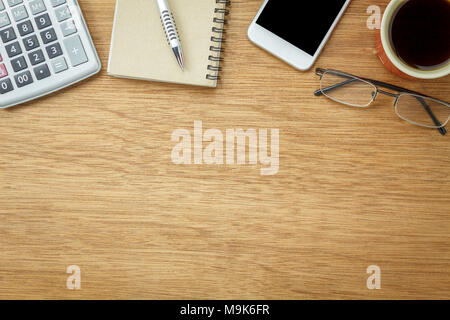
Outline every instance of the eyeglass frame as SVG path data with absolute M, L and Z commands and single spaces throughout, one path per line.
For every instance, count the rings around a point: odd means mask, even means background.
M 423 127 L 427 127 L 415 122 L 407 119 L 400 115 L 397 110 L 397 107 L 399 99 L 402 95 L 407 94 L 416 97 L 423 106 L 437 127 L 439 126 L 438 130 L 442 135 L 446 135 L 447 131 L 444 126 L 448 125 L 449 119 L 443 126 L 432 112 L 430 108 L 422 98 L 430 99 L 450 107 L 450 104 L 442 100 L 438 99 L 401 87 L 376 80 L 356 76 L 351 74 L 336 70 L 330 69 L 316 68 L 315 73 L 320 77 L 321 81 L 323 77 L 327 72 L 333 72 L 339 75 L 346 76 L 352 79 L 368 83 L 376 89 L 375 94 L 373 94 L 372 100 L 365 106 L 358 106 L 343 102 L 337 99 L 334 99 L 326 95 L 326 91 L 330 91 L 350 83 L 345 81 L 326 88 L 320 88 L 314 92 L 314 96 L 319 96 L 324 95 L 332 100 L 345 105 L 364 108 L 370 106 L 376 99 L 379 93 L 395 98 L 394 106 L 397 114 L 400 118 L 408 122 Z M 393 90 L 399 92 L 398 94 L 393 93 L 382 90 L 379 87 Z

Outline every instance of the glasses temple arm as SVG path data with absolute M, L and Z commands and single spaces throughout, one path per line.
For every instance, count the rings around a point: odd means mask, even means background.
M 354 77 L 345 75 L 346 74 L 341 74 L 338 76 L 349 79 L 341 83 L 338 83 L 332 86 L 322 89 L 316 90 L 314 93 L 315 96 L 321 96 L 325 91 L 325 93 L 341 87 L 350 83 L 357 80 Z M 317 75 L 322 78 L 325 73 L 327 70 L 320 68 L 316 68 L 315 72 L 316 74 Z
M 415 98 L 422 104 L 422 105 L 430 117 L 433 121 L 435 125 L 440 127 L 439 130 L 442 135 L 445 135 L 447 132 L 445 128 L 441 127 L 442 125 L 439 121 L 435 116 L 431 109 L 428 105 L 422 98 L 418 97 Z
M 404 93 L 406 93 L 418 95 L 429 98 L 433 98 L 426 95 L 408 89 L 393 85 L 383 82 L 371 79 L 365 78 L 360 78 L 371 83 L 375 84 L 375 85 L 386 89 L 390 89 L 396 91 Z M 441 100 L 435 99 L 436 100 L 442 102 Z
M 352 78 L 343 82 L 330 86 L 326 88 L 320 89 L 314 92 L 315 97 L 316 96 L 320 96 L 328 92 L 346 85 L 352 82 L 357 81 L 357 79 Z

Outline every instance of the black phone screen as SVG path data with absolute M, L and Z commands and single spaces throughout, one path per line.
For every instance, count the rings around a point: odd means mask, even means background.
M 345 4 L 347 0 L 323 0 L 291 1 L 269 0 L 266 6 L 256 22 L 259 25 L 312 56 L 314 56 L 320 45 Z

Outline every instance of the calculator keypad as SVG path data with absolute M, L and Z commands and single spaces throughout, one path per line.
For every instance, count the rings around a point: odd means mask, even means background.
M 62 49 L 59 43 L 56 43 L 46 47 L 46 50 L 48 55 L 50 59 L 52 59 L 59 56 L 63 54 Z
M 0 64 L 0 79 L 5 77 L 8 76 L 7 69 L 6 71 L 6 66 L 4 64 Z
M 34 67 L 34 72 L 37 79 L 40 80 L 44 79 L 50 76 L 50 71 L 47 65 L 48 64 L 43 64 L 39 66 L 35 68 Z
M 41 30 L 47 27 L 52 25 L 51 20 L 48 14 L 44 14 L 35 18 L 35 21 L 37 26 L 39 30 Z
M 0 28 L 2 28 L 11 24 L 11 22 L 9 18 L 9 16 L 7 12 L 0 12 Z
M 12 7 L 19 4 L 23 3 L 23 0 L 8 0 L 8 4 L 11 8 Z
M 24 57 L 22 56 L 21 56 L 18 58 L 12 59 L 11 62 L 14 72 L 18 72 L 23 70 L 27 68 L 28 66 Z
M 73 20 L 68 20 L 68 21 L 61 23 L 61 29 L 64 36 L 66 37 L 73 34 L 77 32 L 77 30 L 75 24 Z
M 7 43 L 11 41 L 17 39 L 16 34 L 13 28 L 14 27 L 10 27 L 6 29 L 0 31 L 0 38 L 1 38 L 3 43 Z
M 43 53 L 41 49 L 37 50 L 28 54 L 29 59 L 30 61 L 33 66 L 41 63 L 45 61 L 45 58 Z
M 18 22 L 27 18 L 28 18 L 28 13 L 24 5 L 20 5 L 22 6 L 19 6 L 12 8 L 11 13 L 12 11 L 12 15 L 14 18 L 15 22 Z
M 56 9 L 55 11 L 58 23 L 59 22 L 61 22 L 71 17 L 71 14 L 69 9 L 67 5 L 65 5 Z
M 64 73 L 71 68 L 75 68 L 88 62 L 89 59 L 77 28 L 79 22 L 71 9 L 72 1 L 66 0 L 0 0 L 0 49 L 3 47 L 4 51 L 0 51 L 0 96 L 42 80 Z
M 30 71 L 27 71 L 20 74 L 15 75 L 15 79 L 16 85 L 20 88 L 30 84 L 34 82 L 33 81 Z
M 64 39 L 64 43 L 66 48 L 67 49 L 69 58 L 73 66 L 77 66 L 82 64 L 88 61 L 87 57 L 79 36 L 77 35 Z
M 30 20 L 28 20 L 18 24 L 17 27 L 19 31 L 20 36 L 22 36 L 22 37 L 34 32 L 34 29 Z
M 7 79 L 3 80 L 0 81 L 0 94 L 5 94 L 12 91 L 14 89 L 11 81 L 8 77 Z
M 57 40 L 57 36 L 54 29 L 52 28 L 49 29 L 44 31 L 40 32 L 41 38 L 44 44 L 47 44 Z
M 23 39 L 23 43 L 26 50 L 29 51 L 34 49 L 38 47 L 39 47 L 39 43 L 38 39 L 36 35 L 32 35 L 32 36 L 27 37 Z
M 9 58 L 12 58 L 20 54 L 22 54 L 22 50 L 20 45 L 18 41 L 15 42 L 7 45 L 6 44 L 5 48 Z
M 52 5 L 53 7 L 57 7 L 58 6 L 66 3 L 66 0 L 51 0 Z
M 36 15 L 45 11 L 46 11 L 46 7 L 43 1 L 41 0 L 34 0 L 30 2 L 29 5 L 31 12 L 34 15 Z
M 68 69 L 68 67 L 66 61 L 64 57 L 60 57 L 51 61 L 53 71 L 57 74 Z

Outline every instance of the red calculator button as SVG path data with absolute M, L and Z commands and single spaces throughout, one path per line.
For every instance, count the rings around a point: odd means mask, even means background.
M 0 79 L 5 77 L 8 76 L 8 71 L 7 73 L 6 66 L 3 64 L 1 64 L 0 67 Z

